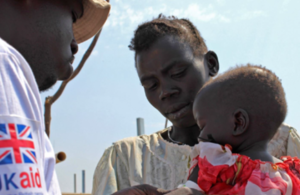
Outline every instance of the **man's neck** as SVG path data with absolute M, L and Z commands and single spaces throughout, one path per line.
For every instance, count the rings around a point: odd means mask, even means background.
M 194 126 L 184 128 L 173 126 L 171 131 L 170 134 L 171 139 L 177 142 L 180 142 L 187 145 L 192 146 L 193 146 L 198 143 L 198 137 L 200 133 L 200 131 L 199 127 L 195 124 L 196 125 L 192 125 Z M 172 142 L 171 140 L 167 139 L 168 140 Z

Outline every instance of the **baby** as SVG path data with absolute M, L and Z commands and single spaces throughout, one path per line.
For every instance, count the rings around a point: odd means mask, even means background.
M 210 81 L 200 90 L 195 99 L 193 110 L 194 116 L 201 131 L 199 138 L 200 143 L 194 147 L 192 155 L 193 159 L 191 165 L 189 179 L 185 186 L 196 189 L 206 194 L 274 194 L 300 194 L 300 160 L 297 158 L 287 157 L 283 157 L 279 160 L 269 154 L 267 150 L 267 145 L 274 135 L 280 125 L 285 119 L 287 108 L 284 91 L 280 81 L 275 74 L 268 70 L 257 66 L 248 65 L 233 69 L 220 76 L 215 79 Z

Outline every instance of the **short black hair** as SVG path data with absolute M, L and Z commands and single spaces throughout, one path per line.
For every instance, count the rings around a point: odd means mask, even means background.
M 258 123 L 259 127 L 267 130 L 265 138 L 271 139 L 274 135 L 279 127 L 285 119 L 287 111 L 287 105 L 285 97 L 285 93 L 280 80 L 274 73 L 267 69 L 256 65 L 248 64 L 244 66 L 238 66 L 207 82 L 200 90 L 198 94 L 207 87 L 213 85 L 219 86 L 218 90 L 214 91 L 217 103 L 218 101 L 221 105 L 230 105 L 230 103 L 234 103 L 234 105 L 246 110 L 248 112 L 249 116 L 255 118 L 255 123 Z
M 195 56 L 202 57 L 207 51 L 207 47 L 203 38 L 200 33 L 194 25 L 187 19 L 179 19 L 173 16 L 167 17 L 162 14 L 161 13 L 158 17 L 148 22 L 146 22 L 138 26 L 134 33 L 134 37 L 133 37 L 129 46 L 131 50 L 135 51 L 136 54 L 142 51 L 146 50 L 156 41 L 160 38 L 165 37 L 163 36 L 173 35 L 177 37 L 182 41 L 189 44 L 193 51 Z

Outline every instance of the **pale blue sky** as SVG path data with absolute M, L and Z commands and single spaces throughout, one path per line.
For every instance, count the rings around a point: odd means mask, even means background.
M 245 0 L 241 1 L 235 0 L 212 0 L 208 1 L 192 0 L 179 1 L 171 0 L 111 0 L 112 8 L 110 16 L 103 30 L 98 43 L 92 55 L 77 78 L 70 82 L 61 98 L 53 105 L 52 112 L 51 138 L 55 151 L 64 151 L 67 155 L 67 160 L 56 167 L 62 191 L 67 192 L 73 192 L 73 174 L 77 172 L 77 192 L 81 192 L 81 170 L 86 169 L 86 192 L 91 192 L 93 172 L 105 149 L 114 142 L 123 138 L 136 135 L 136 117 L 143 117 L 145 121 L 145 130 L 147 135 L 162 129 L 164 125 L 164 118 L 147 102 L 134 67 L 134 53 L 128 50 L 128 45 L 138 24 L 157 16 L 161 13 L 190 19 L 197 27 L 205 39 L 209 49 L 215 51 L 218 55 L 222 72 L 238 64 L 252 63 L 262 65 L 273 71 L 281 78 L 286 94 L 288 105 L 288 114 L 285 122 L 300 130 L 300 121 L 298 115 L 300 108 L 299 100 L 300 66 L 299 60 L 300 54 L 300 10 L 300 1 L 294 0 L 284 0 L 280 1 L 268 0 Z M 80 49 L 74 64 L 77 65 L 89 43 L 80 44 Z M 52 94 L 57 90 L 59 82 L 52 89 L 42 94 L 42 101 L 47 96 Z

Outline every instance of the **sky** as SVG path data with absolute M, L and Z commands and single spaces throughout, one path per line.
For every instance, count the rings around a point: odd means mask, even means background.
M 134 53 L 127 48 L 135 30 L 139 24 L 152 19 L 162 13 L 168 16 L 173 15 L 180 18 L 188 18 L 193 22 L 204 38 L 209 49 L 217 53 L 220 64 L 220 74 L 233 66 L 249 63 L 263 66 L 275 72 L 282 81 L 288 104 L 288 112 L 285 122 L 300 130 L 300 121 L 298 115 L 300 108 L 300 90 L 297 86 L 300 82 L 300 65 L 299 61 L 300 53 L 300 27 L 299 22 L 300 14 L 299 10 L 300 0 L 263 0 L 212 0 L 208 1 L 192 0 L 179 1 L 171 0 L 111 0 L 112 9 L 95 49 L 79 75 L 69 83 L 62 96 L 52 105 L 51 141 L 56 152 L 63 151 L 67 154 L 67 158 L 64 162 L 57 164 L 56 169 L 62 192 L 74 192 L 73 175 L 77 173 L 77 192 L 81 192 L 81 171 L 86 170 L 86 192 L 91 192 L 94 170 L 105 149 L 117 141 L 126 137 L 137 136 L 136 118 L 141 117 L 145 120 L 145 134 L 151 134 L 164 128 L 165 118 L 147 102 L 143 89 L 138 79 L 134 64 Z M 76 67 L 85 51 L 89 47 L 90 40 L 79 45 L 79 50 L 74 65 Z M 42 101 L 49 95 L 53 95 L 60 85 L 59 81 L 53 88 L 42 94 Z

